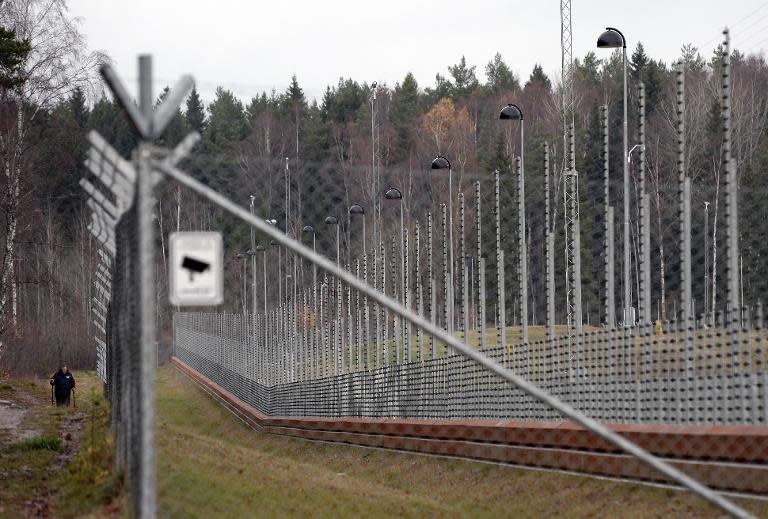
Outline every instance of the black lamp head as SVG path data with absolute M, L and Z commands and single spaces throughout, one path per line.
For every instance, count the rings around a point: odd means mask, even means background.
M 349 209 L 349 214 L 352 215 L 364 215 L 365 211 L 363 207 L 359 204 L 353 204 Z
M 338 224 L 338 219 L 334 216 L 327 216 L 324 221 L 324 223 L 330 225 L 334 225 Z
M 626 47 L 626 42 L 622 33 L 617 29 L 609 27 L 598 37 L 597 44 L 597 48 L 617 48 Z
M 274 239 L 270 241 L 270 245 L 274 247 L 278 247 L 281 245 Z
M 272 225 L 276 225 L 277 221 L 276 219 L 268 219 L 264 220 L 269 224 Z
M 247 256 L 246 255 L 242 253 L 238 253 L 234 256 L 238 259 L 243 259 Z
M 450 161 L 446 157 L 442 156 L 436 156 L 432 161 L 431 165 L 431 169 L 450 169 L 451 167 Z
M 504 120 L 523 120 L 523 114 L 521 110 L 517 105 L 510 103 L 500 111 L 499 119 Z
M 255 251 L 257 252 L 261 252 L 265 251 L 265 247 L 263 245 L 259 244 L 257 246 L 256 244 Z
M 247 255 L 250 256 L 254 256 L 256 254 L 256 250 L 255 249 L 251 249 L 249 248 L 246 252 Z
M 314 233 L 315 231 L 313 227 L 309 225 L 305 225 L 302 229 L 303 232 L 308 233 Z
M 396 188 L 392 187 L 390 187 L 385 193 L 384 195 L 385 199 L 392 200 L 398 200 L 402 199 L 402 194 L 400 190 Z

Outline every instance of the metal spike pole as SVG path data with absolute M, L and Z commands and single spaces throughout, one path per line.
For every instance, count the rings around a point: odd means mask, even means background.
M 554 234 L 551 229 L 550 186 L 550 167 L 549 146 L 546 142 L 544 145 L 544 171 L 545 193 L 545 213 L 546 259 L 546 319 L 547 339 L 550 346 L 550 354 L 555 355 L 553 350 L 555 335 L 555 303 L 554 298 L 555 294 L 554 275 L 554 244 L 553 242 Z
M 604 247 L 605 303 L 605 324 L 610 329 L 616 326 L 615 307 L 615 293 L 614 248 L 613 234 L 614 224 L 612 215 L 613 213 L 610 201 L 609 142 L 608 105 L 601 105 L 601 123 L 603 143 L 603 152 L 604 208 L 605 221 L 604 226 L 604 232 L 605 236 Z
M 651 325 L 651 315 L 652 299 L 651 295 L 650 258 L 650 212 L 649 197 L 646 186 L 645 169 L 645 88 L 642 82 L 638 85 L 638 129 L 639 149 L 638 170 L 640 198 L 640 218 L 639 240 L 640 244 L 639 265 L 640 284 L 639 291 L 639 317 L 641 324 Z
M 478 261 L 477 280 L 478 292 L 477 308 L 476 312 L 478 321 L 479 343 L 481 350 L 485 350 L 485 321 L 484 308 L 485 304 L 484 269 L 484 260 L 482 252 L 482 218 L 481 195 L 481 186 L 480 181 L 475 181 L 475 209 L 476 231 L 476 256 Z
M 409 264 L 409 241 L 408 228 L 403 228 L 403 245 L 404 249 L 403 262 L 403 299 L 405 307 L 411 309 L 410 287 Z M 405 363 L 409 363 L 411 359 L 410 350 L 410 323 L 402 319 L 403 345 L 403 359 Z
M 449 296 L 450 292 L 449 281 L 448 258 L 448 238 L 446 205 L 442 203 L 440 207 L 441 213 L 441 227 L 442 231 L 441 236 L 442 263 L 443 271 L 443 320 L 445 328 L 450 332 L 450 312 L 449 308 L 450 304 Z M 449 351 L 445 351 L 447 356 Z
M 521 341 L 528 344 L 528 283 L 526 226 L 525 191 L 525 183 L 524 168 L 522 156 L 516 158 L 516 168 L 518 180 L 518 239 L 519 277 L 518 281 L 520 289 L 521 329 Z
M 417 310 L 420 316 L 424 316 L 424 312 L 423 289 L 420 258 L 421 255 L 420 228 L 417 222 L 414 229 L 415 267 L 417 298 Z M 418 358 L 420 362 L 424 362 L 424 347 L 423 334 L 421 328 L 416 327 L 417 336 Z
M 460 315 L 462 331 L 462 336 L 465 343 L 468 343 L 468 335 L 469 331 L 468 322 L 468 306 L 467 273 L 465 227 L 465 205 L 464 192 L 459 192 L 459 235 L 460 242 L 459 246 L 460 250 L 460 289 L 462 298 L 462 302 Z
M 427 213 L 427 244 L 428 266 L 428 277 L 429 283 L 428 298 L 430 313 L 430 322 L 436 324 L 435 300 L 436 296 L 435 291 L 435 282 L 433 268 L 433 228 L 432 213 Z M 435 340 L 434 335 L 430 335 L 429 343 L 430 347 L 430 359 L 435 359 Z
M 723 49 L 721 110 L 722 114 L 723 132 L 722 148 L 725 177 L 725 210 L 727 251 L 726 258 L 726 271 L 727 281 L 726 290 L 728 325 L 730 332 L 732 345 L 738 345 L 740 307 L 739 302 L 739 295 L 738 206 L 738 189 L 735 164 L 731 155 L 731 135 L 732 131 L 731 110 L 732 101 L 730 39 L 728 28 L 723 31 L 724 38 Z
M 496 237 L 497 282 L 497 316 L 499 344 L 503 351 L 506 351 L 505 297 L 505 281 L 504 254 L 501 248 L 500 206 L 500 185 L 499 174 L 498 170 L 494 172 L 494 210 Z

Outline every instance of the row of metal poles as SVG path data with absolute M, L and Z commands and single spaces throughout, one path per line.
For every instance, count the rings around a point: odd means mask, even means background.
M 368 254 L 354 260 L 356 272 L 415 310 L 429 315 L 434 322 L 441 321 L 448 331 L 461 330 L 465 336 L 474 322 L 484 338 L 485 312 L 486 267 L 481 238 L 480 182 L 475 182 L 476 264 L 467 247 L 463 192 L 458 194 L 458 262 L 454 263 L 454 254 L 452 206 L 440 205 L 441 230 L 442 298 L 437 295 L 431 246 L 433 242 L 432 215 L 427 214 L 427 283 L 421 284 L 420 227 L 417 221 L 412 226 L 416 250 L 414 264 L 409 264 L 409 228 L 403 224 L 402 194 L 393 187 L 386 193 L 401 203 L 400 238 L 392 237 L 391 280 L 386 282 L 386 254 L 383 240 Z M 637 202 L 639 215 L 637 260 L 638 280 L 637 315 L 633 302 L 622 301 L 623 317 L 617 321 L 616 308 L 614 207 L 610 198 L 608 106 L 601 107 L 602 150 L 604 191 L 603 244 L 603 324 L 607 327 L 652 324 L 650 197 L 646 185 L 645 162 L 645 91 L 642 82 L 638 87 L 638 143 L 630 152 L 638 150 L 637 171 L 638 185 Z M 724 54 L 722 103 L 725 210 L 727 245 L 727 280 L 725 305 L 729 326 L 741 318 L 739 310 L 745 302 L 739 297 L 738 240 L 738 189 L 734 164 L 730 156 L 730 60 L 727 48 Z M 678 228 L 680 259 L 680 319 L 691 320 L 696 312 L 692 290 L 691 229 L 691 178 L 686 168 L 684 70 L 677 71 L 677 126 L 676 167 L 678 179 Z M 521 324 L 521 342 L 528 342 L 531 317 L 529 310 L 528 248 L 531 237 L 526 234 L 524 173 L 522 159 L 518 157 L 515 161 L 518 207 L 517 278 L 516 310 L 512 321 Z M 555 333 L 555 236 L 551 211 L 549 147 L 544 146 L 546 331 L 551 339 Z M 496 282 L 495 323 L 501 345 L 506 344 L 506 325 L 510 317 L 506 304 L 505 256 L 502 241 L 499 172 L 494 174 L 494 206 Z M 278 302 L 298 304 L 298 268 L 295 261 L 287 266 L 281 257 L 276 264 L 285 271 L 278 274 Z M 707 322 L 713 324 L 717 307 L 716 290 L 710 291 L 709 261 L 705 262 L 703 314 Z M 257 295 L 256 253 L 265 248 L 255 244 L 253 232 L 251 239 L 252 297 L 252 312 L 258 312 Z M 581 251 L 579 245 L 568 257 L 573 259 L 573 265 L 568 265 L 568 277 L 581 280 Z M 581 310 L 568 324 L 571 335 L 582 333 Z M 267 258 L 264 254 L 263 310 L 267 312 Z M 580 280 L 576 291 L 567 294 L 569 307 L 581 300 Z M 337 262 L 340 263 L 339 222 L 334 216 L 334 221 L 325 220 L 336 226 Z M 580 230 L 577 222 L 566 231 L 577 235 L 567 243 L 580 243 Z M 317 313 L 317 274 L 312 279 L 313 311 Z M 247 312 L 247 282 L 243 275 L 243 308 Z M 574 145 L 573 127 L 570 128 L 569 155 L 573 155 Z M 356 204 L 349 212 L 365 217 L 364 210 Z M 470 315 L 470 299 L 475 300 L 475 315 Z M 315 229 L 306 225 L 304 230 L 312 233 L 314 241 Z M 442 312 L 437 313 L 438 298 L 442 300 Z M 404 341 L 407 330 L 401 330 L 399 340 Z M 705 244 L 704 256 L 709 259 L 710 252 Z M 625 236 L 623 249 L 631 248 Z M 289 293 L 289 280 L 293 279 L 293 290 Z M 399 263 L 394 249 L 399 249 Z M 573 168 L 569 174 L 578 175 Z

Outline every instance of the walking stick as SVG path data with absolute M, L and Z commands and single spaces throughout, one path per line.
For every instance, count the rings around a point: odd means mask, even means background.
M 75 390 L 73 387 L 72 392 L 72 397 L 73 407 L 76 408 L 76 401 L 75 394 Z
M 54 406 L 54 387 L 55 386 L 51 385 L 51 405 Z

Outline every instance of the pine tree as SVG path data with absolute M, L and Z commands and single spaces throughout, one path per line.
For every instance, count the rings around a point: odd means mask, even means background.
M 15 31 L 0 27 L 0 89 L 17 89 L 21 87 L 25 80 L 21 73 L 21 67 L 31 50 L 31 43 L 27 40 L 17 40 Z
M 487 82 L 486 86 L 490 91 L 495 92 L 503 90 L 520 90 L 520 85 L 518 79 L 512 71 L 503 60 L 500 53 L 496 53 L 493 60 L 487 64 L 485 70 L 487 78 Z
M 644 79 L 644 71 L 649 63 L 649 59 L 645 51 L 642 43 L 638 42 L 636 47 L 630 59 L 631 71 L 632 78 L 636 82 L 640 81 Z
M 83 91 L 80 87 L 76 87 L 69 99 L 69 108 L 76 123 L 81 130 L 85 129 L 89 116 L 89 112 Z
M 531 74 L 528 80 L 525 85 L 525 87 L 527 90 L 530 86 L 538 84 L 543 86 L 547 91 L 550 91 L 552 87 L 551 81 L 548 77 L 544 72 L 542 67 L 540 64 L 536 64 L 533 69 Z
M 186 102 L 186 111 L 185 116 L 189 127 L 193 130 L 203 133 L 206 127 L 207 121 L 206 122 L 204 107 L 197 90 L 194 85 L 193 88 Z
M 389 114 L 390 119 L 397 133 L 398 138 L 397 151 L 398 158 L 404 158 L 413 149 L 414 145 L 412 135 L 412 129 L 416 120 L 420 114 L 420 99 L 418 85 L 414 76 L 409 72 L 403 80 L 402 84 L 398 83 L 395 87 L 392 98 Z
M 449 66 L 448 70 L 453 79 L 452 97 L 456 100 L 471 95 L 478 87 L 479 83 L 475 74 L 476 66 L 468 67 L 466 61 L 465 56 L 462 55 L 460 62 L 453 66 Z

